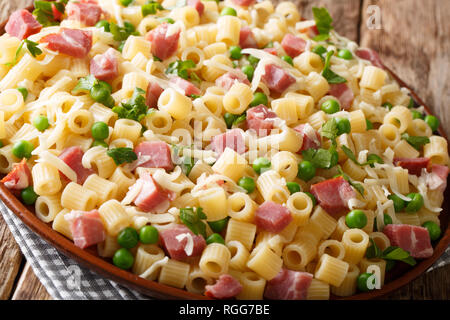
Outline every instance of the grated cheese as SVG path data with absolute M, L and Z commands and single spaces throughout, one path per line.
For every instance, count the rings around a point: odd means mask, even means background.
M 157 261 L 150 266 L 145 272 L 138 276 L 140 277 L 148 279 L 149 275 L 150 276 L 158 270 L 158 269 L 167 264 L 167 263 L 169 259 L 167 256 L 162 259 Z
M 186 238 L 187 240 L 184 250 L 187 255 L 187 256 L 191 256 L 193 251 L 194 246 L 194 242 L 191 234 L 189 233 L 183 233 L 178 235 L 177 234 L 176 238 L 180 243 Z
M 36 160 L 36 162 L 42 162 L 44 161 L 49 163 L 55 167 L 60 171 L 69 179 L 72 181 L 77 182 L 77 173 L 69 166 L 62 160 L 50 152 L 49 151 L 45 151 L 41 153 L 40 154 L 40 159 Z

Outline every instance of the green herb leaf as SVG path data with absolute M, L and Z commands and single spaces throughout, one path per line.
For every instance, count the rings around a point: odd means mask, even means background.
M 35 57 L 41 54 L 42 54 L 42 50 L 36 46 L 38 46 L 38 43 L 31 41 L 27 39 L 25 39 L 24 42 L 26 45 L 28 50 L 33 57 Z
M 62 14 L 64 13 L 65 9 L 65 5 L 69 1 L 65 0 L 61 0 L 56 2 L 54 1 L 43 1 L 36 0 L 34 3 L 34 8 L 33 14 L 38 22 L 44 27 L 51 26 L 59 24 L 54 15 L 52 7 L 54 5 L 57 10 Z
M 233 125 L 238 125 L 246 120 L 246 113 L 243 113 L 243 114 L 239 116 L 233 121 Z
M 333 72 L 330 68 L 331 58 L 334 54 L 334 51 L 329 51 L 325 59 L 325 63 L 322 75 L 330 84 L 336 84 L 343 83 L 347 82 L 347 80 Z
M 175 74 L 182 78 L 187 80 L 189 78 L 189 74 L 188 70 L 196 67 L 196 64 L 191 60 L 181 61 L 183 60 L 177 60 L 177 61 L 170 63 L 168 67 L 165 72 L 167 74 Z
M 140 122 L 147 114 L 148 108 L 145 102 L 145 96 L 144 98 L 145 91 L 140 88 L 135 88 L 132 97 L 125 103 L 121 103 L 121 106 L 116 107 L 112 108 L 113 112 L 116 112 L 120 118 L 124 118 L 134 120 Z
M 316 36 L 313 39 L 314 41 L 319 42 L 328 40 L 330 38 L 329 34 L 320 34 Z
M 334 143 L 332 144 L 336 144 L 336 141 L 335 141 L 338 136 L 338 132 L 339 132 L 335 118 L 332 118 L 329 120 L 322 126 L 321 135 L 329 139 Z
M 96 79 L 94 75 L 89 75 L 87 76 L 79 79 L 79 80 L 77 84 L 73 90 L 72 89 L 72 94 L 76 94 L 82 92 L 89 92 L 94 85 L 98 84 L 98 80 Z
M 378 247 L 373 239 L 374 238 L 369 238 L 369 240 L 371 244 L 372 245 L 368 247 L 366 251 L 366 258 L 369 259 L 380 258 L 382 254 L 381 249 Z
M 390 246 L 383 251 L 381 258 L 385 259 L 386 260 L 392 260 L 401 261 L 413 266 L 416 264 L 415 258 L 411 257 L 409 252 L 399 247 L 394 246 Z
M 407 142 L 417 150 L 420 151 L 423 146 L 429 143 L 430 143 L 430 139 L 428 137 L 424 136 L 410 136 L 409 134 L 405 133 L 403 134 L 402 135 L 402 139 L 406 140 Z
M 189 175 L 194 165 L 195 165 L 194 160 L 195 159 L 186 156 L 184 157 L 183 157 L 181 165 L 182 172 L 187 176 Z
M 315 149 L 311 148 L 307 150 L 302 151 L 302 153 L 303 159 L 310 162 L 317 168 L 329 169 L 332 164 L 332 158 L 333 156 L 331 150 L 335 150 L 334 149 L 333 147 L 328 150 L 324 149 Z
M 179 217 L 182 223 L 186 225 L 195 235 L 202 235 L 206 239 L 206 224 L 202 221 L 208 217 L 203 213 L 202 207 L 197 207 L 194 213 L 194 208 L 181 208 Z
M 22 41 L 16 51 L 15 56 L 12 62 L 5 63 L 6 66 L 11 67 L 15 66 L 17 63 L 19 59 L 22 52 L 23 47 L 24 43 L 23 41 Z
M 113 35 L 113 39 L 120 42 L 127 40 L 130 35 L 139 35 L 139 32 L 135 31 L 134 26 L 128 22 L 122 27 L 119 26 L 113 22 L 110 22 L 110 30 L 109 32 Z
M 153 59 L 154 61 L 158 61 L 161 62 L 162 60 L 156 56 L 154 55 L 153 54 Z
M 196 99 L 202 97 L 199 95 L 191 94 L 189 97 L 193 98 L 191 99 Z
M 125 162 L 130 163 L 134 161 L 137 160 L 137 156 L 133 149 L 129 148 L 114 148 L 107 151 L 107 155 L 113 159 L 117 166 Z
M 332 24 L 333 20 L 328 11 L 326 8 L 322 8 L 314 7 L 312 9 L 317 28 L 320 34 L 328 35 L 329 33 L 333 28 Z
M 156 14 L 158 10 L 164 10 L 164 8 L 159 2 L 155 1 L 148 1 L 146 4 L 142 5 L 141 10 L 144 17 L 150 14 Z
M 348 181 L 351 186 L 360 193 L 363 198 L 364 198 L 364 191 L 365 193 L 364 187 L 360 184 L 352 181 L 350 177 L 345 173 L 343 171 L 341 167 L 339 166 L 338 165 L 338 170 L 341 176 L 347 181 Z

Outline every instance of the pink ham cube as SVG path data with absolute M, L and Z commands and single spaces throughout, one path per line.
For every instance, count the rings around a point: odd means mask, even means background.
M 171 156 L 171 150 L 168 144 L 164 142 L 158 141 L 146 141 L 141 143 L 134 148 L 134 151 L 138 157 L 137 162 L 137 167 L 152 168 L 162 168 L 168 170 L 173 170 L 173 164 Z
M 118 73 L 118 63 L 117 58 L 115 54 L 115 49 L 109 48 L 105 53 L 96 55 L 95 57 L 91 59 L 90 64 L 90 73 L 94 75 L 97 79 L 105 81 L 112 80 L 117 77 Z
M 94 170 L 85 168 L 82 164 L 82 160 L 84 153 L 80 146 L 75 146 L 64 149 L 58 157 L 68 165 L 77 175 L 77 184 L 83 184 L 89 175 L 95 173 Z M 64 174 L 60 173 L 63 179 L 68 179 Z
M 417 258 L 427 258 L 433 255 L 433 249 L 431 245 L 430 236 L 428 231 L 426 228 L 422 227 L 404 224 L 389 224 L 384 227 L 383 232 L 391 241 L 391 245 L 399 247 L 409 252 L 412 257 Z
M 305 300 L 307 296 L 307 293 L 312 281 L 313 275 L 309 273 L 305 272 L 296 271 L 290 270 L 283 268 L 277 276 L 269 281 L 267 283 L 264 295 L 265 298 L 275 300 Z
M 213 298 L 220 299 L 229 299 L 234 297 L 239 294 L 243 290 L 242 286 L 238 280 L 228 274 L 222 274 L 219 278 L 214 285 L 209 285 L 205 286 L 206 292 L 205 290 L 205 295 Z
M 271 201 L 267 201 L 257 208 L 255 215 L 255 224 L 260 228 L 266 230 L 270 232 L 277 233 L 281 232 L 292 220 L 291 214 L 287 208 L 281 205 Z
M 315 197 L 322 208 L 330 214 L 337 214 L 347 209 L 348 209 L 348 200 L 356 197 L 356 193 L 348 182 L 341 176 L 331 179 L 312 185 L 310 191 Z
M 159 233 L 162 245 L 172 259 L 179 260 L 181 261 L 191 257 L 195 257 L 200 256 L 203 251 L 206 247 L 206 242 L 204 238 L 200 235 L 196 235 L 184 225 L 179 224 L 172 228 L 163 230 Z M 193 243 L 193 248 L 191 253 L 187 252 L 188 251 L 187 244 L 189 240 L 188 237 L 179 237 L 177 240 L 177 236 L 183 235 L 181 234 L 187 234 L 192 237 Z
M 5 27 L 5 31 L 10 35 L 18 38 L 21 40 L 28 38 L 29 36 L 37 33 L 41 30 L 42 26 L 35 18 L 30 12 L 25 9 L 21 9 L 23 10 L 18 10 L 12 13 Z
M 246 150 L 245 142 L 242 130 L 237 128 L 228 131 L 222 134 L 215 136 L 212 140 L 211 144 L 211 148 L 220 155 L 227 147 L 232 149 L 238 153 L 243 154 Z
M 98 211 L 97 210 L 93 210 L 88 212 L 78 211 L 73 211 L 65 216 L 66 220 L 69 220 L 70 224 L 70 228 L 73 238 L 74 244 L 79 247 L 83 249 L 95 244 L 99 243 L 105 240 L 105 236 L 106 236 L 103 224 Z
M 291 85 L 296 82 L 295 78 L 293 77 L 286 71 L 282 68 L 273 64 L 269 64 L 265 66 L 265 73 L 262 77 L 263 81 L 271 91 L 273 91 L 277 93 L 281 93 L 285 91 Z

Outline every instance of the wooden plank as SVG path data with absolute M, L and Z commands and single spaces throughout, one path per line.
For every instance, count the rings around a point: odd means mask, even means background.
M 14 293 L 12 299 L 13 300 L 50 300 L 52 299 L 45 288 L 41 283 L 32 270 L 31 265 L 27 262 L 21 275 Z
M 450 102 L 450 62 L 449 58 L 450 46 L 450 0 L 434 0 L 430 1 L 414 0 L 399 0 L 395 1 L 379 0 L 364 0 L 362 9 L 361 38 L 361 44 L 379 51 L 385 64 L 400 76 L 424 101 L 440 119 L 448 137 L 450 133 L 450 114 L 448 106 Z M 368 30 L 366 23 L 370 17 L 367 13 L 368 5 L 377 5 L 381 11 L 382 30 Z
M 19 248 L 5 222 L 2 215 L 0 215 L 0 300 L 8 299 L 10 297 L 13 286 L 19 272 L 20 267 L 22 259 L 22 255 Z

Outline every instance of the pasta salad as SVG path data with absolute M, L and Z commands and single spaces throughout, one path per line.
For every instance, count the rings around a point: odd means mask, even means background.
M 437 133 L 439 119 L 426 113 L 392 77 L 374 50 L 363 48 L 334 32 L 333 20 L 325 8 L 313 8 L 314 20 L 306 20 L 293 3 L 249 0 L 205 1 L 197 0 L 61 0 L 35 2 L 33 11 L 19 10 L 12 14 L 0 39 L 0 171 L 6 176 L 0 181 L 26 205 L 33 206 L 36 216 L 81 248 L 96 247 L 98 255 L 143 278 L 217 299 L 329 299 L 331 295 L 343 297 L 383 287 L 385 275 L 398 263 L 412 264 L 433 254 L 433 244 L 441 235 L 439 216 L 447 182 L 449 157 L 447 141 Z

